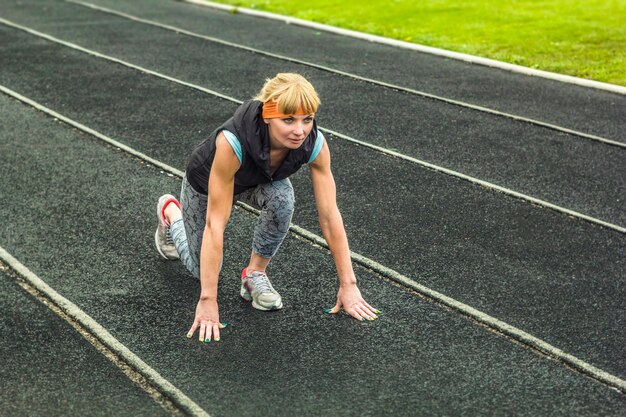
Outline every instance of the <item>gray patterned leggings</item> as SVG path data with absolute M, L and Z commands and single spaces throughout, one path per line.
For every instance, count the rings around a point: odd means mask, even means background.
M 234 201 L 242 201 L 261 209 L 261 213 L 255 227 L 252 245 L 252 251 L 265 258 L 272 258 L 283 241 L 288 231 L 294 209 L 295 198 L 292 185 L 288 179 L 260 185 L 235 196 Z M 200 252 L 205 225 L 207 205 L 207 196 L 196 192 L 184 176 L 182 183 L 181 194 L 182 218 L 173 222 L 170 228 L 173 241 L 182 262 L 195 278 L 199 279 L 200 257 Z

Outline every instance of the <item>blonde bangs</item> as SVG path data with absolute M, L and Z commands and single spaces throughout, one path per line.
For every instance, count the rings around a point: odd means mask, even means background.
M 314 90 L 309 91 L 302 85 L 294 85 L 293 88 L 289 88 L 284 91 L 283 94 L 277 97 L 278 107 L 281 112 L 287 114 L 294 114 L 301 109 L 307 114 L 314 113 L 316 112 L 319 105 L 319 99 Z
M 277 102 L 278 108 L 283 114 L 295 114 L 301 109 L 308 114 L 316 112 L 321 102 L 314 88 L 305 78 L 298 74 L 290 73 L 281 73 L 271 79 L 268 79 L 263 87 L 255 99 L 262 102 L 273 101 Z

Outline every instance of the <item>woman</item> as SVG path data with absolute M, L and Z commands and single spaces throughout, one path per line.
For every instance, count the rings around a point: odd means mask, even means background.
M 241 105 L 230 119 L 217 129 L 195 149 L 191 156 L 181 190 L 182 205 L 171 195 L 161 196 L 157 206 L 159 224 L 154 238 L 160 255 L 168 259 L 180 259 L 191 273 L 201 281 L 201 291 L 193 324 L 188 333 L 189 339 L 198 329 L 200 341 L 220 340 L 220 331 L 225 325 L 220 322 L 217 298 L 217 285 L 222 260 L 224 233 L 234 201 L 240 200 L 261 207 L 261 214 L 255 228 L 250 261 L 242 272 L 241 297 L 252 302 L 253 307 L 262 310 L 275 310 L 283 307 L 281 295 L 273 288 L 266 274 L 266 268 L 287 234 L 294 207 L 294 192 L 288 177 L 305 164 L 309 165 L 321 229 L 331 251 L 339 277 L 337 303 L 328 313 L 338 313 L 342 308 L 357 320 L 374 320 L 380 312 L 369 305 L 361 296 L 352 267 L 346 234 L 336 202 L 336 189 L 330 166 L 330 153 L 323 135 L 318 130 L 314 119 L 320 100 L 312 85 L 299 74 L 282 73 L 267 81 L 257 97 Z

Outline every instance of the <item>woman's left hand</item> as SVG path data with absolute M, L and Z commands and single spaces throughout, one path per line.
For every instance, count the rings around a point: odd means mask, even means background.
M 377 318 L 377 314 L 380 314 L 380 311 L 372 307 L 363 299 L 359 290 L 356 284 L 350 284 L 346 286 L 340 286 L 337 297 L 337 304 L 331 309 L 326 311 L 327 313 L 334 314 L 340 312 L 341 308 L 356 319 L 361 321 L 368 320 L 373 320 Z

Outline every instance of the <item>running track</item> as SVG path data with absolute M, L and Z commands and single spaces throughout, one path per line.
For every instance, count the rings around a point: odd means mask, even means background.
M 622 95 L 474 65 L 257 18 L 172 1 L 130 2 L 98 0 L 93 7 L 71 1 L 3 1 L 0 25 L 2 43 L 0 152 L 3 278 L 0 292 L 3 312 L 1 356 L 8 365 L 1 369 L 3 415 L 74 414 L 344 415 L 624 415 L 626 383 L 625 284 L 626 98 Z M 187 153 L 215 126 L 230 115 L 240 101 L 253 96 L 263 79 L 283 70 L 304 73 L 316 86 L 324 102 L 317 119 L 329 138 L 340 202 L 363 294 L 385 314 L 374 323 L 360 324 L 345 317 L 327 317 L 322 311 L 332 306 L 336 289 L 332 262 L 321 241 L 306 168 L 294 177 L 298 202 L 293 231 L 269 271 L 287 306 L 275 314 L 259 313 L 238 298 L 237 275 L 247 255 L 254 215 L 246 206 L 236 208 L 230 225 L 220 291 L 221 318 L 230 324 L 219 344 L 204 345 L 183 338 L 193 316 L 198 287 L 180 265 L 159 260 L 152 247 L 154 201 L 165 192 L 177 193 Z M 36 296 L 22 289 L 39 285 L 47 283 Z

